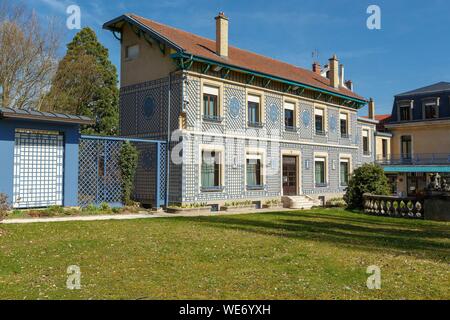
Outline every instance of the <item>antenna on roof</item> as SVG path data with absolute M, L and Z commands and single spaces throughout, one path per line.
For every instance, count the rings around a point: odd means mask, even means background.
M 314 49 L 313 53 L 312 51 L 312 56 L 313 62 L 318 61 L 319 59 L 319 51 L 316 49 Z

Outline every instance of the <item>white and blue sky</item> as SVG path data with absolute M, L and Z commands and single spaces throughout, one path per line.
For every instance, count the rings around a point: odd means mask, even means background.
M 377 113 L 390 113 L 394 95 L 441 81 L 450 81 L 450 25 L 448 18 L 450 4 L 449 0 L 371 0 L 270 0 L 266 1 L 248 0 L 134 0 L 123 1 L 100 0 L 26 0 L 26 5 L 35 10 L 44 21 L 49 16 L 58 16 L 64 23 L 67 17 L 66 8 L 73 3 L 81 7 L 81 27 L 88 26 L 95 30 L 101 42 L 109 49 L 111 60 L 119 67 L 119 43 L 110 32 L 102 30 L 102 24 L 122 14 L 131 12 L 214 40 L 215 34 L 214 17 L 222 10 L 230 19 L 230 44 L 251 51 L 285 61 L 304 68 L 311 68 L 313 50 L 319 51 L 319 60 L 323 65 L 334 52 L 345 66 L 346 79 L 353 80 L 356 92 L 365 97 L 373 97 L 377 103 Z M 367 7 L 373 3 L 381 8 L 381 30 L 370 30 L 366 27 Z M 69 42 L 77 30 L 66 30 L 63 42 Z

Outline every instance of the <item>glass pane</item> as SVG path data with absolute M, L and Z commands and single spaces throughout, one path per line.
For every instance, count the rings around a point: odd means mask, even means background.
M 248 105 L 248 121 L 252 123 L 259 123 L 259 104 L 254 102 L 250 102 L 249 100 Z
M 320 184 L 324 184 L 325 182 L 325 169 L 324 165 L 325 163 L 321 161 L 316 161 L 315 164 L 315 177 L 316 183 Z
M 220 186 L 220 165 L 217 161 L 216 154 L 215 152 L 211 152 L 205 151 L 207 152 L 202 152 L 201 178 L 201 187 L 215 187 Z
M 348 174 L 349 176 L 348 163 L 346 162 L 341 162 L 340 167 L 340 178 L 341 186 L 347 186 L 348 184 Z
M 292 110 L 285 109 L 285 125 L 289 127 L 293 127 L 294 125 L 294 111 Z
M 315 118 L 315 125 L 316 131 L 321 132 L 323 131 L 323 117 L 318 115 L 316 115 Z
M 347 134 L 347 121 L 343 119 L 341 119 L 340 122 L 340 126 L 341 134 L 343 135 Z
M 261 175 L 260 160 L 258 159 L 247 159 L 247 185 L 252 186 L 257 186 L 261 185 Z

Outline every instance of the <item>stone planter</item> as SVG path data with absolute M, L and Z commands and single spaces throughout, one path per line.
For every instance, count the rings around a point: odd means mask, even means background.
M 263 207 L 265 209 L 282 209 L 283 207 L 282 203 L 278 204 L 263 204 L 262 208 Z
M 253 210 L 257 207 L 253 204 L 251 205 L 233 206 L 221 206 L 220 210 L 223 211 L 229 212 L 234 211 L 249 210 Z
M 170 207 L 166 209 L 167 214 L 168 213 L 175 214 L 205 214 L 211 212 L 211 207 L 207 206 L 209 207 L 188 208 L 184 208 Z

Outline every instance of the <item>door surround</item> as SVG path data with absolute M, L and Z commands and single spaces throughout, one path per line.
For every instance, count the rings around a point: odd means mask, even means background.
M 281 150 L 280 163 L 280 188 L 282 197 L 284 195 L 283 184 L 283 157 L 286 156 L 296 157 L 297 159 L 296 177 L 297 181 L 297 195 L 302 195 L 301 171 L 302 167 L 302 161 L 301 152 L 298 150 L 291 150 L 287 149 L 289 150 Z

